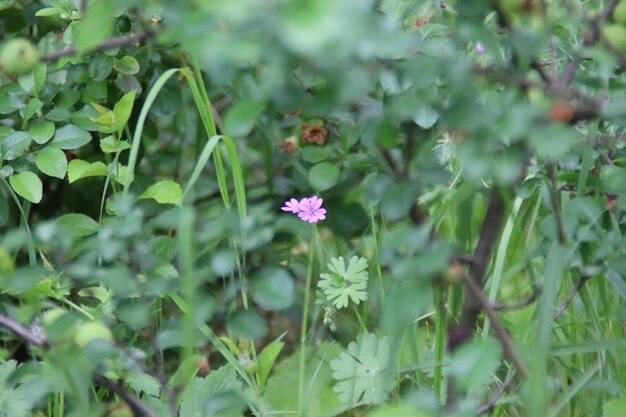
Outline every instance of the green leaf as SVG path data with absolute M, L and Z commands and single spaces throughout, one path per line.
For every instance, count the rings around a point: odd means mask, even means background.
M 47 147 L 39 151 L 38 151 L 35 158 L 35 162 L 40 171 L 47 175 L 61 179 L 64 178 L 67 170 L 67 160 L 64 152 L 59 149 L 51 147 Z
M 260 272 L 253 285 L 253 297 L 256 303 L 265 309 L 277 311 L 289 308 L 295 300 L 295 283 L 293 278 L 287 269 L 281 266 L 265 266 Z
M 334 382 L 331 373 L 329 362 L 336 357 L 342 350 L 339 344 L 322 343 L 319 347 L 308 348 L 304 372 L 305 394 L 302 406 L 307 415 L 317 417 L 326 416 L 330 417 L 339 413 L 342 407 L 337 396 L 332 387 Z M 266 383 L 266 395 L 268 403 L 274 415 L 288 417 L 298 417 L 304 414 L 299 412 L 301 405 L 299 401 L 299 363 L 301 355 L 301 351 L 296 351 L 276 365 Z
M 248 135 L 258 120 L 264 109 L 264 104 L 261 102 L 249 100 L 239 100 L 230 107 L 229 107 L 224 116 L 224 132 L 232 137 L 244 137 Z
M 408 182 L 402 181 L 389 184 L 383 192 L 380 204 L 382 210 L 387 217 L 391 220 L 398 220 L 408 214 L 415 198 L 415 194 L 411 185 Z
M 83 237 L 91 235 L 97 232 L 100 228 L 98 223 L 93 219 L 83 214 L 75 213 L 71 213 L 63 215 L 56 219 L 56 223 L 71 232 L 76 237 Z
M 265 319 L 256 312 L 252 310 L 238 310 L 228 316 L 227 325 L 229 330 L 235 338 L 242 338 L 250 340 L 255 340 L 262 339 L 266 334 L 268 329 Z
M 368 263 L 366 259 L 354 256 L 349 260 L 347 268 L 343 257 L 331 258 L 331 262 L 327 266 L 332 273 L 322 273 L 318 282 L 318 286 L 322 289 L 328 301 L 332 303 L 337 310 L 348 306 L 350 300 L 357 305 L 368 298 L 367 290 L 368 274 Z
M 162 204 L 172 204 L 180 206 L 182 203 L 182 190 L 179 184 L 171 180 L 162 180 L 149 187 L 139 196 L 139 199 L 153 199 Z
M 40 63 L 35 69 L 33 73 L 34 83 L 34 87 L 36 92 L 40 92 L 46 80 L 47 72 L 47 65 L 44 63 Z
M 64 12 L 64 8 L 54 7 L 48 7 L 38 10 L 35 14 L 35 16 L 40 17 L 44 17 L 55 16 L 59 15 Z
M 423 105 L 418 108 L 416 113 L 413 119 L 416 124 L 424 129 L 429 129 L 435 124 L 438 119 L 439 114 L 428 105 Z
M 88 177 L 97 176 L 106 176 L 108 172 L 107 167 L 105 164 L 99 161 L 91 163 L 80 159 L 76 159 L 69 162 L 67 169 L 68 179 L 69 183 L 72 183 L 80 179 Z
M 113 167 L 114 173 L 114 180 L 124 186 L 126 186 L 132 182 L 134 176 L 128 167 L 120 164 L 116 164 L 118 165 L 114 169 Z
M 117 140 L 112 136 L 108 136 L 100 140 L 100 147 L 103 152 L 108 153 L 116 153 L 130 148 L 128 141 L 122 140 Z
M 285 343 L 279 340 L 276 340 L 263 348 L 258 358 L 259 367 L 258 371 L 259 379 L 259 383 L 261 387 L 264 387 L 270 372 L 278 356 L 282 350 L 285 345 Z
M 136 394 L 144 393 L 150 396 L 157 397 L 160 395 L 160 382 L 154 377 L 150 375 L 143 373 L 132 373 L 126 377 L 125 381 Z
M 118 137 L 120 137 L 123 129 L 130 117 L 133 107 L 135 96 L 136 94 L 134 90 L 125 94 L 114 106 L 113 111 L 115 118 L 114 128 L 118 133 Z
M 500 365 L 501 361 L 501 347 L 499 343 L 492 339 L 489 338 L 472 341 L 465 344 L 455 351 L 450 364 L 450 371 L 454 378 L 456 388 L 474 394 L 476 393 L 494 379 L 494 374 Z
M 3 139 L 0 147 L 2 155 L 2 159 L 7 160 L 14 160 L 22 156 L 26 151 L 30 145 L 32 141 L 30 135 L 26 132 L 17 131 L 10 134 Z
M 406 403 L 397 403 L 399 404 L 383 405 L 377 408 L 372 412 L 367 414 L 367 417 L 435 417 L 435 414 L 425 412 L 418 409 Z
M 28 171 L 25 171 L 14 175 L 9 178 L 9 182 L 14 191 L 20 196 L 33 203 L 39 203 L 42 198 L 42 191 L 43 187 L 41 181 L 36 174 Z
M 318 191 L 323 191 L 332 188 L 337 182 L 339 178 L 340 172 L 339 166 L 337 164 L 329 162 L 322 162 L 312 167 L 309 173 L 308 178 L 309 182 L 314 189 Z
M 366 404 L 378 404 L 384 402 L 395 385 L 390 361 L 391 355 L 391 345 L 389 336 L 384 336 L 379 339 L 373 334 L 362 334 L 357 337 L 357 341 L 349 344 L 348 351 L 341 354 L 335 359 L 331 361 L 330 365 L 333 371 L 333 377 L 337 382 L 334 388 L 335 392 L 339 393 L 339 399 L 346 404 L 354 404 L 360 401 Z
M 180 417 L 201 417 L 211 415 L 217 416 L 222 414 L 214 414 L 216 410 L 205 412 L 206 407 L 210 404 L 211 398 L 224 392 L 237 391 L 241 390 L 241 384 L 238 380 L 236 371 L 230 366 L 226 365 L 209 373 L 205 378 L 194 378 L 190 384 L 185 388 L 181 395 L 180 406 Z
M 115 20 L 111 0 L 90 1 L 86 14 L 81 21 L 76 24 L 75 29 L 75 36 L 76 46 L 79 52 L 83 53 L 95 47 L 113 33 Z
M 32 138 L 36 143 L 41 145 L 46 143 L 47 141 L 51 139 L 55 132 L 55 126 L 54 122 L 49 121 L 41 119 L 37 119 L 30 122 L 29 129 L 29 133 Z
M 91 133 L 72 124 L 68 124 L 56 130 L 54 137 L 51 143 L 51 145 L 60 149 L 69 150 L 76 149 L 90 142 L 91 140 Z
M 604 404 L 602 417 L 623 417 L 626 409 L 626 398 L 619 398 L 608 401 Z
M 203 359 L 203 355 L 191 355 L 183 360 L 178 366 L 178 367 L 172 376 L 168 379 L 167 385 L 170 389 L 174 389 L 188 386 L 188 385 L 196 375 L 198 373 L 200 364 Z
M 114 59 L 113 64 L 113 68 L 118 72 L 125 75 L 134 75 L 138 73 L 140 69 L 139 63 L 134 57 L 126 55 L 120 59 Z
M 6 196 L 2 193 L 0 193 L 0 226 L 2 226 L 6 225 L 6 224 L 9 219 L 9 205 L 7 200 L 7 196 Z M 0 271 L 2 271 L 2 262 L 0 259 Z M 1 255 L 0 258 L 1 260 Z
M 25 119 L 29 119 L 33 116 L 41 109 L 43 105 L 42 101 L 36 98 L 32 98 L 28 103 L 26 107 L 24 117 Z

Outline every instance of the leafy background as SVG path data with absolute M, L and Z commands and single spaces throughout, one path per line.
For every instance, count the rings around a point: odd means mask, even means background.
M 624 151 L 626 2 L 622 0 L 549 2 L 540 0 L 465 1 L 354 0 L 234 1 L 0 0 L 0 228 L 0 416 L 336 416 L 620 416 L 624 407 L 625 242 L 622 235 L 625 194 Z M 323 198 L 327 219 L 312 225 L 280 210 L 285 201 L 314 195 Z

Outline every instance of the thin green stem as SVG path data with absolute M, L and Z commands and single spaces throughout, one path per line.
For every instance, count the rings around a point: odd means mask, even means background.
M 299 401 L 300 409 L 301 411 L 304 398 L 304 382 L 306 362 L 306 341 L 310 300 L 311 294 L 311 288 L 313 272 L 313 268 L 315 255 L 315 243 L 317 235 L 317 230 L 314 225 L 314 228 L 308 250 L 308 261 L 306 278 L 301 330 L 300 339 L 300 353 L 299 376 Z
M 379 255 L 378 250 L 379 244 L 377 235 L 376 224 L 374 216 L 374 211 L 373 206 L 370 206 L 370 213 L 372 229 L 372 234 L 374 241 L 374 257 L 375 267 L 377 278 L 379 282 L 379 286 L 381 298 L 381 302 L 384 301 L 385 296 L 384 285 L 382 276 L 382 272 L 379 260 Z
M 2 180 L 5 186 L 9 192 L 17 207 L 21 215 L 21 221 L 27 232 L 29 238 L 28 240 L 28 244 L 29 262 L 30 266 L 35 266 L 37 262 L 36 259 L 36 253 L 35 242 L 30 228 L 28 224 L 28 217 L 18 197 L 15 193 L 12 188 L 8 183 L 6 179 L 3 178 Z
M 361 328 L 361 329 L 364 333 L 368 333 L 367 327 L 360 314 L 358 309 L 355 304 L 351 304 L 352 307 L 358 322 Z
M 436 310 L 435 319 L 435 364 L 441 364 L 443 361 L 445 334 L 446 324 L 445 309 L 443 301 L 445 298 L 444 290 L 441 288 L 435 288 L 435 306 Z M 442 385 L 443 375 L 441 365 L 434 368 L 434 391 L 438 403 L 442 403 Z

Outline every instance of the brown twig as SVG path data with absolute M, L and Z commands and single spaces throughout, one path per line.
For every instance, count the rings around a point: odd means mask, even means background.
M 121 385 L 98 373 L 92 373 L 92 380 L 100 385 L 117 394 L 129 406 L 136 416 L 155 417 L 159 416 L 140 401 L 141 400 L 132 394 Z M 16 335 L 30 344 L 44 349 L 49 347 L 48 342 L 43 338 L 33 333 L 23 326 L 6 316 L 0 314 L 0 326 L 6 328 Z
M 476 283 L 475 279 L 465 273 L 462 278 L 465 285 L 471 294 L 480 302 L 482 309 L 490 320 L 492 324 L 495 336 L 502 346 L 504 354 L 513 362 L 522 376 L 527 376 L 528 372 L 525 366 L 514 347 L 510 337 L 502 324 L 491 307 L 487 298 L 480 287 Z
M 136 44 L 140 44 L 144 42 L 148 39 L 156 35 L 156 32 L 152 31 L 147 31 L 142 33 L 133 35 L 123 36 L 111 38 L 106 40 L 87 52 L 88 53 L 97 52 L 118 47 Z M 40 60 L 44 62 L 53 62 L 63 57 L 75 55 L 78 51 L 74 45 L 69 47 L 46 55 L 41 56 Z
M 123 386 L 116 382 L 98 373 L 94 373 L 92 376 L 92 380 L 103 387 L 116 394 L 128 405 L 136 416 L 154 417 L 158 417 L 158 415 L 127 390 Z
M 478 416 L 486 413 L 490 411 L 494 408 L 498 401 L 506 391 L 513 381 L 516 374 L 516 370 L 514 368 L 509 374 L 505 380 L 494 393 L 486 404 L 480 407 L 477 411 L 476 415 Z
M 453 351 L 471 338 L 478 323 L 478 317 L 483 306 L 489 307 L 479 293 L 471 289 L 476 288 L 481 289 L 484 284 L 485 275 L 490 261 L 495 243 L 498 238 L 505 215 L 505 205 L 499 190 L 494 186 L 491 194 L 477 245 L 473 254 L 468 276 L 471 283 L 466 283 L 465 295 L 458 324 L 448 329 L 448 350 Z M 455 401 L 455 391 L 452 385 L 448 388 L 448 406 L 452 406 Z
M 552 320 L 556 320 L 560 316 L 573 300 L 578 292 L 583 288 L 586 283 L 591 277 L 592 275 L 584 274 L 580 276 L 580 277 L 575 287 L 568 296 L 564 303 L 559 308 L 555 313 Z
M 86 13 L 87 9 L 87 0 L 80 0 L 78 9 L 81 17 L 84 17 Z
M 27 329 L 18 323 L 5 316 L 0 315 L 0 326 L 5 328 L 9 330 L 30 344 L 36 346 L 45 348 L 48 345 L 46 340 L 42 337 L 31 332 Z
M 494 311 L 509 311 L 524 308 L 534 303 L 537 299 L 540 293 L 539 287 L 534 290 L 525 300 L 513 304 L 509 304 L 491 303 L 489 308 Z
M 599 40 L 601 33 L 601 29 L 602 25 L 612 14 L 619 1 L 620 0 L 609 0 L 600 14 L 596 18 L 591 20 L 589 32 L 584 36 L 583 43 L 584 47 L 589 46 Z M 563 87 L 567 87 L 572 81 L 578 68 L 579 58 L 575 57 L 565 66 L 558 83 Z

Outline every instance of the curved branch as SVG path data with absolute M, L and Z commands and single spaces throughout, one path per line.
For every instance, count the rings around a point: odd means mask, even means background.
M 92 375 L 92 380 L 98 384 L 117 394 L 129 406 L 136 416 L 155 417 L 159 417 L 156 413 L 146 406 L 142 401 L 127 390 L 123 386 L 95 371 Z M 4 327 L 28 343 L 45 349 L 49 347 L 48 342 L 43 338 L 35 334 L 20 324 L 6 316 L 0 314 L 0 327 Z

